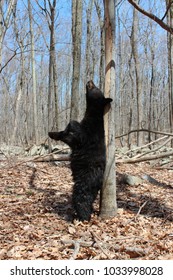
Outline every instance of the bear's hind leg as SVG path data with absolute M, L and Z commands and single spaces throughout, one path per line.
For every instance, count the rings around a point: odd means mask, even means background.
M 82 183 L 77 182 L 79 183 L 75 183 L 72 198 L 72 202 L 74 210 L 76 211 L 77 217 L 79 220 L 84 221 L 84 220 L 89 221 L 93 212 L 93 203 L 97 195 L 93 189 L 91 192 L 91 190 L 88 186 L 81 182 Z

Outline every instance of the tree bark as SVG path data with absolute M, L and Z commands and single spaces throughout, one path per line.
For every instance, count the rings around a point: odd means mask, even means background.
M 21 58 L 21 71 L 19 75 L 17 84 L 16 89 L 16 96 L 17 94 L 15 105 L 15 109 L 14 120 L 12 136 L 12 144 L 19 144 L 19 140 L 17 136 L 17 133 L 19 129 L 20 123 L 20 115 L 21 103 L 24 89 L 25 77 L 24 64 L 23 47 L 22 43 L 20 40 Z
M 81 50 L 82 30 L 82 12 L 83 0 L 73 0 L 72 3 L 72 37 L 73 51 L 72 49 L 73 57 L 73 66 L 72 83 L 71 102 L 71 106 L 70 119 L 78 120 L 79 114 L 79 101 L 80 97 L 79 93 L 80 79 L 81 56 Z
M 87 30 L 86 47 L 86 78 L 85 85 L 87 81 L 92 80 L 93 80 L 91 66 L 92 66 L 91 61 L 91 49 L 90 51 L 91 45 L 91 27 L 92 23 L 91 19 L 93 6 L 93 1 L 95 0 L 90 0 L 88 5 L 87 12 Z
M 48 131 L 51 131 L 54 126 L 54 129 L 58 130 L 58 102 L 57 81 L 57 67 L 56 60 L 55 39 L 55 14 L 56 4 L 57 4 L 56 0 L 53 0 L 53 1 L 52 5 L 50 1 L 49 2 L 49 13 L 46 9 L 46 15 L 48 15 L 50 19 L 47 19 L 49 27 L 50 33 L 50 37 L 49 58 L 49 77 L 48 96 Z M 51 142 L 49 138 L 48 139 L 49 144 L 49 148 L 51 151 Z
M 112 104 L 112 109 L 106 114 L 104 119 L 105 125 L 105 132 L 107 152 L 107 161 L 105 173 L 103 186 L 101 192 L 101 203 L 100 216 L 103 218 L 107 218 L 114 217 L 117 211 L 116 196 L 116 187 L 115 164 L 115 99 Z M 105 96 L 114 99 L 115 95 L 115 0 L 104 0 L 105 22 L 105 67 L 106 65 L 105 74 Z
M 100 32 L 100 57 L 99 74 L 99 87 L 103 92 L 104 90 L 104 62 L 105 54 L 104 35 L 104 19 L 102 18 L 101 11 L 101 7 L 99 5 L 98 1 L 95 0 L 95 5 L 98 18 L 99 22 Z
M 151 134 L 150 130 L 152 129 L 152 115 L 153 105 L 152 107 L 153 102 L 151 101 L 153 101 L 153 97 L 154 83 L 154 61 L 155 57 L 153 48 L 151 46 L 151 72 L 150 85 L 149 100 L 149 104 L 148 121 L 148 131 L 149 129 L 148 138 L 148 142 L 151 142 L 152 138 L 151 140 Z
M 34 133 L 35 143 L 38 144 L 39 142 L 39 138 L 38 121 L 37 103 L 37 96 L 36 87 L 37 89 L 36 78 L 35 61 L 35 50 L 34 39 L 33 22 L 32 10 L 30 0 L 28 0 L 28 9 L 29 19 L 30 29 L 31 47 L 31 57 L 32 75 L 32 87 L 33 105 L 33 111 L 34 129 Z
M 168 77 L 169 95 L 169 116 L 170 128 L 170 132 L 173 132 L 173 35 L 169 33 L 168 34 L 167 38 L 168 54 Z M 169 5 L 169 9 L 167 15 L 167 19 L 168 25 L 172 27 L 173 29 L 173 3 L 171 6 L 170 3 L 171 2 L 170 0 L 166 0 L 167 8 Z M 172 147 L 173 145 L 173 140 L 172 142 Z
M 17 1 L 18 0 L 10 0 L 9 2 L 8 0 L 7 13 L 6 11 L 6 15 L 4 18 L 3 7 L 3 1 L 0 1 L 0 68 L 1 70 L 2 58 L 2 46 L 6 32 L 9 26 L 10 21 L 12 13 L 15 8 Z
M 140 62 L 138 50 L 138 45 L 137 41 L 138 37 L 138 18 L 137 11 L 135 8 L 133 11 L 133 22 L 131 36 L 131 40 L 132 54 L 134 59 L 135 69 L 136 87 L 136 91 L 137 109 L 137 128 L 140 130 L 143 117 L 142 111 L 143 113 L 142 94 L 142 90 L 140 72 Z M 142 143 L 142 139 L 141 134 L 137 133 L 137 145 L 140 146 L 141 146 Z
M 25 69 L 24 47 L 23 39 L 20 34 L 20 32 L 18 29 L 17 25 L 16 8 L 14 11 L 14 30 L 16 38 L 16 40 L 19 46 L 21 54 L 20 57 L 21 57 L 20 64 L 21 69 L 19 71 L 18 80 L 16 84 L 16 97 L 15 104 L 14 119 L 12 135 L 11 140 L 13 145 L 15 144 L 19 144 L 18 142 L 19 138 L 17 132 L 19 132 L 20 120 L 20 113 L 22 97 L 24 92 L 25 78 Z

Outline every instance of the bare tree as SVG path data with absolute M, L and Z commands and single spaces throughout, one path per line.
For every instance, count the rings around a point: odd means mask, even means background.
M 4 12 L 3 7 L 4 3 L 2 2 L 5 2 L 1 0 L 0 3 L 0 67 L 1 69 L 2 57 L 2 46 L 6 32 L 9 27 L 12 14 L 15 8 L 17 1 L 18 0 L 12 0 L 8 1 L 7 8 L 6 16 L 4 18 Z
M 47 128 L 48 126 L 48 131 L 51 131 L 53 127 L 54 129 L 58 130 L 58 90 L 57 84 L 58 76 L 57 72 L 56 51 L 55 46 L 56 42 L 55 37 L 55 31 L 56 11 L 57 0 L 52 0 L 52 2 L 49 0 L 48 3 L 48 8 L 47 5 L 47 1 L 44 1 L 44 5 L 42 6 L 40 5 L 38 1 L 37 2 L 37 3 L 43 12 L 46 18 L 47 22 L 50 32 L 49 54 L 49 74 L 48 95 L 48 120 Z
M 51 125 L 52 121 L 51 122 L 52 116 L 51 107 L 54 107 L 55 109 L 55 118 L 53 126 L 58 130 L 58 102 L 57 83 L 57 72 L 56 59 L 55 40 L 55 14 L 56 4 L 57 4 L 56 0 L 53 0 L 53 1 L 52 5 L 50 1 L 49 2 L 49 7 L 50 11 L 49 15 L 50 19 L 49 23 L 50 35 L 50 49 L 49 68 L 49 83 L 48 102 L 48 129 L 51 129 Z M 53 102 L 53 101 L 54 100 L 54 106 L 50 104 Z M 54 98 L 52 96 L 54 93 Z
M 102 17 L 101 8 L 98 1 L 96 0 L 94 1 L 98 18 L 99 22 L 100 32 L 100 57 L 99 74 L 99 79 L 100 79 L 99 83 L 99 87 L 102 91 L 104 88 L 104 58 L 105 54 L 104 35 L 104 19 Z
M 85 83 L 90 80 L 93 80 L 93 75 L 91 74 L 93 74 L 91 70 L 91 49 L 90 51 L 91 45 L 91 32 L 92 20 L 91 20 L 93 5 L 93 1 L 95 0 L 90 0 L 88 4 L 87 13 L 87 28 L 86 45 L 86 58 L 85 56 L 86 64 L 86 79 Z
M 72 45 L 73 51 L 72 49 L 73 59 L 73 65 L 72 84 L 71 103 L 71 107 L 70 118 L 73 119 L 77 120 L 79 116 L 79 101 L 80 97 L 79 93 L 80 79 L 81 59 L 81 50 L 82 30 L 82 7 L 83 1 L 81 0 L 72 0 Z
M 20 112 L 22 100 L 23 92 L 24 94 L 25 76 L 25 72 L 24 67 L 25 63 L 24 54 L 24 41 L 22 35 L 19 30 L 16 23 L 17 19 L 16 12 L 16 8 L 13 14 L 14 14 L 14 30 L 16 38 L 16 40 L 19 46 L 20 50 L 20 71 L 19 71 L 17 76 L 16 91 L 16 95 L 14 115 L 14 120 L 13 127 L 12 138 L 11 139 L 13 144 L 18 144 L 17 134 L 19 134 L 20 116 Z
M 170 127 L 170 132 L 173 132 L 173 35 L 169 33 L 168 34 L 167 38 L 168 54 L 168 73 L 169 93 L 169 109 Z M 167 0 L 166 0 L 167 8 L 167 20 L 168 24 L 172 29 L 173 27 L 173 1 Z M 173 143 L 172 144 L 173 146 Z
M 173 34 L 173 27 L 170 26 L 172 25 L 167 24 L 163 21 L 168 12 L 168 9 L 169 11 L 171 4 L 172 6 L 172 0 L 170 0 L 165 13 L 161 19 L 159 18 L 154 14 L 147 11 L 139 6 L 137 1 L 135 0 L 129 0 L 127 1 L 135 7 L 133 8 L 135 8 L 140 12 L 156 22 L 164 29 L 172 34 Z
M 38 144 L 39 140 L 38 120 L 37 105 L 37 94 L 36 89 L 37 91 L 36 77 L 35 60 L 35 50 L 34 37 L 33 22 L 32 9 L 31 5 L 30 0 L 28 0 L 28 9 L 30 28 L 31 46 L 31 56 L 32 74 L 32 84 L 33 102 L 33 111 L 34 127 L 34 131 L 35 143 Z
M 143 117 L 142 113 L 143 113 L 142 94 L 142 86 L 140 74 L 140 60 L 138 50 L 138 16 L 137 11 L 135 8 L 133 11 L 133 21 L 131 35 L 130 39 L 131 43 L 133 59 L 134 59 L 135 71 L 136 89 L 137 110 L 137 128 L 140 129 L 141 127 Z M 137 144 L 139 147 L 142 143 L 141 134 L 139 133 L 137 133 Z
M 94 0 L 82 1 L 84 18 L 82 24 L 82 41 L 78 44 L 77 49 L 82 44 L 81 53 L 82 59 L 78 58 L 77 76 L 78 80 L 76 90 L 72 90 L 72 74 L 73 60 L 72 45 L 75 46 L 72 40 L 71 32 L 71 17 L 66 16 L 71 12 L 71 1 L 38 0 L 34 1 L 0 0 L 0 47 L 1 51 L 0 82 L 0 142 L 10 143 L 13 139 L 16 144 L 30 144 L 35 142 L 34 127 L 39 129 L 40 142 L 47 138 L 48 122 L 48 92 L 49 94 L 49 129 L 63 129 L 70 117 L 72 92 L 77 93 L 74 112 L 80 109 L 83 113 L 84 96 L 79 94 L 79 85 L 82 93 L 83 82 L 91 76 L 100 83 L 99 87 L 104 91 L 105 71 L 105 41 L 104 37 L 105 31 L 103 0 Z M 160 32 L 160 27 L 154 20 L 152 10 L 159 15 L 159 19 L 166 24 L 167 28 L 172 27 L 169 18 L 173 4 L 172 1 L 139 1 L 130 1 L 139 7 L 147 7 L 151 17 L 144 17 L 140 12 L 138 15 L 137 34 L 133 29 L 138 57 L 140 66 L 138 74 L 142 97 L 142 121 L 142 128 L 148 128 L 154 130 L 170 131 L 172 127 L 172 76 L 172 55 L 170 51 L 172 36 L 171 32 Z M 114 99 L 116 104 L 116 135 L 124 134 L 131 130 L 137 129 L 137 105 L 135 61 L 132 51 L 132 42 L 133 10 L 129 10 L 129 6 L 133 8 L 128 1 L 117 1 L 115 6 L 118 10 L 116 46 L 118 50 L 115 57 L 116 69 L 116 90 Z M 136 143 L 135 132 L 116 140 L 116 144 L 123 146 L 128 142 L 131 147 Z M 37 96 L 37 105 L 38 125 L 34 125 L 33 80 L 34 75 L 36 79 L 35 85 Z M 144 131 L 145 141 L 151 140 L 155 134 Z M 31 14 L 32 28 L 29 23 L 28 1 L 31 5 Z M 87 26 L 83 24 L 86 19 L 88 14 L 88 40 L 87 37 Z M 14 15 L 16 17 L 17 31 L 14 30 Z M 80 1 L 73 1 L 73 6 L 80 5 Z M 74 21 L 79 19 L 79 8 Z M 35 71 L 33 71 L 32 63 L 35 59 Z M 50 27 L 54 20 L 54 28 Z M 77 31 L 74 24 L 73 31 Z M 86 67 L 89 74 L 87 78 Z M 17 7 L 15 13 L 15 3 Z
M 109 113 L 105 114 L 105 133 L 106 137 L 107 157 L 107 161 L 104 181 L 101 193 L 101 210 L 100 215 L 104 218 L 109 218 L 115 216 L 117 211 L 116 196 L 116 187 L 115 164 L 115 99 L 112 104 L 112 108 Z M 115 0 L 104 0 L 105 22 L 105 96 L 114 99 L 115 95 Z
M 171 0 L 166 0 L 166 10 L 162 18 L 161 19 L 156 16 L 156 15 L 149 12 L 139 6 L 139 1 L 132 0 L 128 0 L 128 2 L 134 6 L 134 8 L 140 12 L 156 22 L 164 29 L 170 33 L 169 35 L 168 33 L 168 63 L 169 67 L 168 72 L 169 70 L 169 80 L 168 78 L 169 84 L 169 117 L 170 127 L 170 131 L 172 131 L 173 125 L 173 70 L 172 72 L 173 66 L 173 40 L 172 36 L 173 32 L 173 1 Z M 167 25 L 164 21 L 164 20 L 167 15 Z

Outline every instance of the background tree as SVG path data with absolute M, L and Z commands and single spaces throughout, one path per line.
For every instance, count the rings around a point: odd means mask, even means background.
M 92 29 L 91 31 L 92 23 L 92 13 L 94 0 L 90 0 L 88 4 L 87 13 L 87 20 L 86 18 L 87 23 L 87 27 L 86 44 L 86 55 L 85 59 L 86 63 L 86 78 L 85 83 L 90 80 L 93 80 L 94 77 L 93 76 L 94 74 L 92 70 L 92 61 L 91 46 L 91 35 Z
M 30 0 L 28 0 L 28 5 L 29 23 L 30 27 L 31 45 L 31 58 L 32 76 L 32 82 L 33 100 L 33 114 L 34 131 L 35 141 L 37 145 L 39 141 L 38 118 L 37 109 L 37 92 L 36 77 L 35 60 L 35 50 L 34 37 L 33 22 L 32 9 Z
M 20 126 L 21 108 L 22 98 L 24 94 L 25 80 L 25 67 L 24 48 L 24 36 L 23 32 L 20 33 L 17 22 L 16 13 L 16 8 L 13 12 L 14 20 L 14 29 L 16 40 L 18 44 L 20 51 L 20 71 L 18 71 L 16 87 L 16 98 L 14 108 L 14 119 L 12 135 L 12 141 L 11 141 L 13 144 L 17 142 L 18 141 L 18 137 L 20 133 L 19 126 Z
M 105 67 L 104 54 L 104 8 L 102 0 L 90 0 L 82 1 L 82 25 L 80 70 L 78 77 L 78 90 L 72 92 L 73 70 L 73 61 L 72 50 L 74 45 L 71 34 L 72 26 L 72 1 L 56 1 L 56 7 L 54 1 L 31 1 L 33 38 L 34 46 L 32 47 L 28 7 L 28 0 L 8 1 L 0 1 L 1 24 L 0 28 L 1 40 L 4 33 L 1 45 L 0 90 L 0 144 L 32 145 L 35 143 L 33 93 L 32 53 L 34 48 L 37 103 L 37 131 L 39 131 L 39 143 L 47 141 L 48 119 L 50 124 L 50 129 L 64 129 L 70 118 L 71 102 L 73 92 L 78 94 L 75 103 L 79 112 L 79 120 L 83 117 L 84 107 L 86 76 L 86 66 L 90 68 L 88 77 L 92 77 L 95 83 L 104 90 Z M 171 33 L 172 31 L 170 24 L 166 21 L 170 11 L 170 1 L 166 6 L 166 1 L 157 1 L 141 0 L 139 4 L 135 1 L 131 1 L 141 8 L 145 1 L 145 11 L 150 11 L 150 18 L 139 13 L 136 39 L 138 58 L 140 65 L 138 73 L 141 86 L 140 93 L 142 98 L 141 111 L 143 129 L 168 131 L 172 129 L 170 118 L 172 114 L 170 110 L 172 105 L 169 82 L 168 62 L 169 52 L 168 48 L 170 45 L 167 40 L 167 32 L 155 22 L 153 16 L 157 12 L 157 17 Z M 135 61 L 132 52 L 131 36 L 132 34 L 134 6 L 127 1 L 116 1 L 116 39 L 115 43 L 116 53 L 115 57 L 116 69 L 116 89 L 114 98 L 116 105 L 115 113 L 116 127 L 116 136 L 137 129 L 137 103 L 136 84 Z M 136 145 L 136 135 L 133 133 L 116 140 L 116 146 Z M 146 143 L 158 135 L 145 131 L 141 140 Z M 54 29 L 51 29 L 51 16 L 54 12 Z M 50 106 L 48 111 L 48 97 L 51 91 Z M 89 31 L 87 36 L 87 14 Z M 16 4 L 16 9 L 12 8 L 11 4 Z M 16 24 L 16 31 L 14 26 L 14 15 Z M 22 72 L 23 80 L 20 86 Z M 54 37 L 50 33 L 54 31 Z M 78 11 L 77 17 L 81 15 Z
M 136 100 L 136 106 L 137 110 L 136 123 L 137 128 L 140 129 L 142 124 L 143 117 L 143 113 L 142 106 L 143 108 L 142 99 L 142 90 L 141 75 L 140 70 L 141 66 L 139 54 L 138 49 L 138 13 L 136 9 L 134 9 L 133 12 L 133 18 L 132 29 L 130 39 L 132 50 L 132 54 L 134 61 L 135 74 L 135 78 Z M 142 142 L 141 132 L 140 134 L 138 131 L 137 136 L 137 145 L 140 146 Z
M 79 92 L 80 88 L 80 82 L 81 70 L 80 72 L 81 66 L 81 51 L 82 31 L 82 14 L 83 8 L 82 10 L 83 4 L 82 6 L 83 2 L 82 0 L 72 0 L 72 45 L 73 63 L 72 82 L 71 103 L 71 109 L 70 118 L 76 120 L 78 119 L 79 115 L 79 102 L 80 96 Z
M 167 44 L 168 50 L 168 74 L 169 92 L 169 103 L 170 121 L 170 132 L 173 132 L 173 34 L 169 32 L 168 33 L 167 39 L 168 45 Z M 167 10 L 167 20 L 168 24 L 172 29 L 173 27 L 173 2 L 170 0 L 166 0 Z M 173 141 L 172 144 L 173 146 Z
M 102 90 L 104 90 L 104 61 L 105 51 L 105 47 L 104 40 L 105 42 L 104 33 L 104 18 L 102 16 L 102 11 L 101 7 L 99 3 L 100 2 L 96 0 L 94 1 L 98 18 L 99 23 L 100 35 L 100 56 L 99 73 L 99 88 Z
M 169 32 L 168 33 L 167 39 L 168 41 L 168 71 L 169 95 L 169 116 L 170 130 L 172 133 L 173 129 L 173 70 L 172 72 L 173 66 L 173 4 L 172 0 L 166 0 L 166 10 L 162 18 L 157 17 L 156 15 L 147 11 L 139 6 L 139 1 L 128 0 L 128 2 L 132 4 L 136 10 L 137 10 L 148 17 L 156 22 L 164 29 Z M 164 20 L 167 15 L 167 25 L 164 21 Z
M 16 4 L 17 0 L 11 0 L 6 3 L 7 4 L 3 3 L 6 1 L 0 1 L 0 65 L 1 67 L 2 59 L 2 51 L 3 43 L 8 27 L 9 29 L 11 19 L 13 12 L 15 9 Z M 5 11 L 6 8 L 6 13 Z
M 57 2 L 58 1 L 54 0 L 52 1 L 48 1 L 48 4 L 45 0 L 43 6 L 40 5 L 38 1 L 37 2 L 37 3 L 43 12 L 49 28 L 50 34 L 49 45 L 48 50 L 49 48 L 49 73 L 48 92 L 48 106 L 47 131 L 51 131 L 52 129 L 57 130 L 58 130 L 59 124 L 58 95 L 58 88 L 57 83 L 58 77 L 57 68 L 56 47 L 55 31 L 56 15 L 56 8 Z M 49 148 L 51 151 L 51 143 L 50 139 L 48 139 L 49 144 Z

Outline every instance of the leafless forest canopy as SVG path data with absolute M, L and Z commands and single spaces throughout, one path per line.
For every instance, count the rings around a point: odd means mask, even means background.
M 69 121 L 71 113 L 71 100 L 73 73 L 73 61 L 75 53 L 73 35 L 75 24 L 72 11 L 72 1 L 43 1 L 13 0 L 5 1 L 1 0 L 0 5 L 0 129 L 0 142 L 9 145 L 26 145 L 46 142 L 48 130 L 57 129 L 63 129 Z M 169 40 L 167 32 L 147 17 L 134 10 L 128 1 L 116 1 L 116 55 L 115 59 L 116 71 L 115 110 L 116 121 L 115 125 L 117 136 L 134 129 L 143 129 L 171 132 L 169 76 Z M 82 27 L 81 41 L 76 42 L 76 48 L 81 43 L 80 73 L 76 73 L 79 79 L 79 92 L 77 96 L 78 119 L 82 118 L 85 108 L 85 85 L 88 79 L 93 79 L 96 85 L 103 89 L 104 83 L 104 47 L 103 0 L 88 0 L 82 2 L 82 16 L 82 20 L 77 23 Z M 166 1 L 157 0 L 142 0 L 139 4 L 162 19 L 166 10 Z M 154 134 L 140 134 L 140 141 L 147 143 Z M 121 144 L 126 145 L 127 137 Z M 136 137 L 128 141 L 136 141 Z M 167 23 L 167 17 L 163 20 Z

